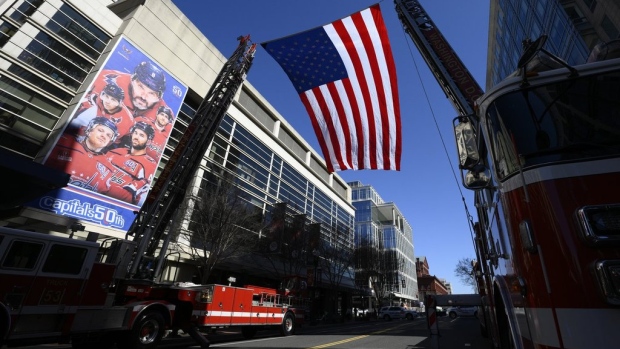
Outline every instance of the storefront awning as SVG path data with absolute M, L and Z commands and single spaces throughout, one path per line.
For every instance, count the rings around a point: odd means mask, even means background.
M 0 210 L 7 210 L 24 204 L 52 190 L 66 186 L 70 177 L 68 174 L 35 162 L 24 156 L 14 153 L 0 147 L 0 198 Z
M 415 300 L 415 298 L 409 295 L 403 294 L 396 292 L 392 292 L 394 293 L 391 293 L 393 297 L 398 298 L 413 300 Z

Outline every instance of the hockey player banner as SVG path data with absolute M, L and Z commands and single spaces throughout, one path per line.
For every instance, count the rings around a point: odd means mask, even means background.
M 33 207 L 104 226 L 127 231 L 144 201 L 153 183 L 153 179 L 187 90 L 177 79 L 125 38 L 121 37 L 75 110 L 59 139 L 46 158 L 45 165 L 67 172 L 71 177 L 68 187 L 62 188 L 30 203 Z
M 400 170 L 401 148 L 401 125 L 395 64 L 379 4 L 323 26 L 261 44 L 285 71 L 298 93 L 308 113 L 330 172 L 349 169 L 369 169 Z

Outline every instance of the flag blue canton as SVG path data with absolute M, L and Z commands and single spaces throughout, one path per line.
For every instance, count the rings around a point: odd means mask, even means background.
M 325 31 L 321 26 L 304 32 L 262 44 L 265 50 L 278 62 L 290 79 L 298 93 L 302 93 L 315 87 L 346 78 L 347 74 L 346 68 L 336 48 Z

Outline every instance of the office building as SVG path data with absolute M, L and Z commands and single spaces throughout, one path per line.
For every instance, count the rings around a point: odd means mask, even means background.
M 413 300 L 418 300 L 418 280 L 417 282 L 412 228 L 395 203 L 391 202 L 385 202 L 371 185 L 365 185 L 358 181 L 348 183 L 352 191 L 352 204 L 356 208 L 355 223 L 355 248 L 369 246 L 378 250 L 394 252 L 397 262 L 390 264 L 394 267 L 380 271 L 388 275 L 387 282 L 381 284 L 385 289 L 383 294 L 386 299 L 379 299 L 381 303 L 386 303 L 411 305 Z M 365 275 L 364 271 L 357 268 L 356 273 L 356 281 L 360 287 L 368 286 L 372 289 L 372 277 L 368 280 L 359 279 Z
M 620 2 L 613 0 L 491 0 L 489 27 L 489 39 L 487 63 L 488 71 L 486 81 L 486 89 L 490 88 L 514 72 L 517 68 L 517 62 L 523 51 L 522 46 L 523 40 L 528 39 L 534 40 L 544 34 L 548 36 L 544 49 L 558 56 L 569 64 L 584 64 L 593 47 L 602 42 L 608 42 L 619 38 L 620 28 Z

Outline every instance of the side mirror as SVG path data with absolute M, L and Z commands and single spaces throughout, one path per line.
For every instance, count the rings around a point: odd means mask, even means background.
M 472 169 L 475 165 L 479 163 L 480 158 L 479 153 L 477 148 L 475 132 L 471 122 L 466 119 L 464 120 L 460 117 L 454 119 L 453 123 L 457 123 L 454 126 L 455 139 L 459 157 L 459 164 L 462 169 Z
M 483 166 L 477 166 L 469 171 L 468 170 L 463 179 L 463 184 L 465 188 L 474 190 L 477 189 L 487 188 L 491 181 L 490 179 L 490 175 L 487 169 Z

